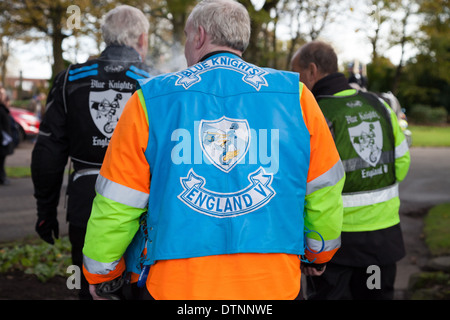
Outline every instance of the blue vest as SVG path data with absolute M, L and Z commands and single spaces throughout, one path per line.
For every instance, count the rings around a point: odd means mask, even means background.
M 129 248 L 131 260 L 137 259 L 144 246 L 144 233 L 147 238 L 147 255 L 143 264 L 151 264 L 158 260 L 173 259 L 236 253 L 283 253 L 300 255 L 304 253 L 303 214 L 310 155 L 310 136 L 303 119 L 300 103 L 298 74 L 256 67 L 229 53 L 219 53 L 183 71 L 164 75 L 140 82 L 147 110 L 149 123 L 149 142 L 145 154 L 151 169 L 151 183 L 148 210 L 144 228 L 137 234 L 133 245 Z

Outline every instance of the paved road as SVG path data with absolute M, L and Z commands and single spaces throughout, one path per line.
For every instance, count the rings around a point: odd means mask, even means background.
M 11 185 L 7 186 L 0 186 L 0 243 L 12 241 L 28 237 L 33 237 L 36 235 L 34 228 L 36 221 L 36 204 L 33 195 L 33 186 L 30 178 L 22 179 L 11 179 Z M 17 148 L 12 156 L 7 157 L 6 162 L 6 167 L 29 167 L 31 163 L 31 153 L 33 145 L 31 142 L 25 141 Z M 65 222 L 65 215 L 63 194 L 65 190 L 66 183 L 64 183 L 60 204 L 58 209 L 60 225 L 60 235 L 67 235 L 67 226 Z
M 450 201 L 450 148 L 411 148 L 412 160 L 410 171 L 406 179 L 400 185 L 400 197 L 402 201 L 401 210 L 401 221 L 407 253 L 406 257 L 399 262 L 396 284 L 397 294 L 397 299 L 402 299 L 404 291 L 407 287 L 409 276 L 413 273 L 417 272 L 426 259 L 426 249 L 421 238 L 423 213 L 430 207 L 437 204 Z M 31 180 L 27 179 L 12 179 L 12 184 L 7 187 L 0 186 L 0 243 L 16 240 L 29 236 L 35 236 L 34 228 L 35 218 L 35 204 Z M 30 166 L 32 143 L 24 143 L 16 150 L 15 154 L 7 158 L 6 166 Z M 64 197 L 60 197 L 59 216 L 61 235 L 67 234 L 67 226 L 65 222 Z M 66 191 L 64 183 L 62 194 Z
M 411 154 L 412 160 L 410 170 L 405 180 L 400 185 L 400 197 L 402 201 L 401 211 L 404 213 L 426 208 L 433 205 L 444 202 L 450 202 L 450 148 L 411 148 Z

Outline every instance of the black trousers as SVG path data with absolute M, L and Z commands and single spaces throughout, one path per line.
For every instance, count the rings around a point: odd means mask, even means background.
M 383 266 L 379 266 L 379 288 L 373 286 L 372 278 L 378 276 L 376 273 L 367 267 L 354 267 L 338 265 L 339 264 L 328 263 L 325 271 L 322 276 L 314 277 L 307 277 L 307 300 L 392 300 L 394 296 L 394 285 L 396 274 L 396 264 L 387 265 Z

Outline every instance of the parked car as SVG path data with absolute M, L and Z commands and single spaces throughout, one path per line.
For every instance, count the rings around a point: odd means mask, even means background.
M 27 138 L 31 138 L 37 136 L 38 132 L 39 132 L 40 120 L 35 114 L 29 111 L 20 108 L 10 107 L 10 111 L 11 115 L 14 119 L 18 125 L 19 134 L 20 138 L 20 142 Z

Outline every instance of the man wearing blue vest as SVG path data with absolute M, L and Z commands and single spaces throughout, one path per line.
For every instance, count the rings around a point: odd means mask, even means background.
M 396 262 L 404 256 L 404 246 L 400 227 L 398 185 L 405 177 L 409 169 L 410 155 L 407 142 L 400 128 L 395 114 L 390 107 L 371 93 L 358 91 L 350 87 L 344 75 L 338 72 L 337 57 L 332 47 L 324 42 L 314 41 L 302 46 L 292 59 L 292 70 L 300 73 L 301 78 L 315 96 L 326 118 L 345 168 L 346 179 L 343 191 L 344 216 L 341 248 L 328 265 L 322 277 L 308 278 L 308 299 L 393 299 L 396 271 Z M 375 272 L 374 277 L 368 278 Z
M 242 60 L 242 54 L 248 45 L 250 34 L 250 18 L 244 6 L 233 0 L 200 1 L 187 20 L 185 52 L 188 69 L 139 82 L 141 86 L 128 102 L 110 143 L 96 186 L 97 193 L 88 225 L 84 250 L 84 273 L 91 285 L 91 292 L 101 293 L 102 284 L 122 277 L 126 269 L 140 276 L 137 286 L 143 286 L 150 299 L 294 299 L 299 296 L 302 259 L 308 273 L 321 274 L 325 264 L 339 248 L 343 211 L 341 193 L 345 177 L 341 161 L 324 118 L 310 91 L 299 82 L 298 74 L 259 67 Z

